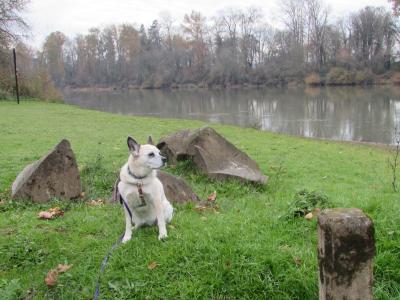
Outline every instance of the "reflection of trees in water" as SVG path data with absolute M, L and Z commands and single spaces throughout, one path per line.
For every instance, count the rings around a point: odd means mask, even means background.
M 261 125 L 262 129 L 309 137 L 330 138 L 342 140 L 353 140 L 383 142 L 388 142 L 392 141 L 396 111 L 400 123 L 400 95 L 395 93 L 390 87 L 360 88 L 351 87 L 345 88 L 337 88 L 277 89 L 199 90 L 174 90 L 170 91 L 156 90 L 148 90 L 118 91 L 87 93 L 77 92 L 67 95 L 68 102 L 77 104 L 84 107 L 123 114 L 155 115 L 163 117 L 197 119 L 213 122 L 236 124 L 242 126 L 253 126 L 257 124 Z

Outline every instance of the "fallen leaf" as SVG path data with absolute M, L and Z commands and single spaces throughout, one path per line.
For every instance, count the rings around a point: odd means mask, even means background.
M 95 200 L 93 199 L 87 203 L 88 205 L 93 206 L 103 205 L 104 204 L 104 200 L 100 199 Z
M 63 264 L 59 264 L 57 268 L 58 272 L 61 273 L 65 272 L 70 269 L 73 265 Z
M 201 218 L 202 221 L 206 221 L 207 219 L 208 218 L 204 216 L 202 217 Z
M 169 224 L 168 227 L 172 229 L 175 229 L 175 226 L 171 224 Z
M 64 211 L 63 211 L 58 207 L 53 207 L 55 208 L 50 208 L 48 211 L 54 215 L 52 216 L 62 216 L 64 215 Z
M 311 211 L 310 213 L 306 214 L 304 218 L 309 221 L 313 218 L 313 214 Z
M 70 269 L 73 265 L 63 264 L 59 264 L 56 269 L 51 269 L 47 274 L 46 279 L 45 277 L 45 282 L 47 286 L 53 286 L 57 284 L 58 275 L 61 273 L 65 272 Z
M 50 209 L 46 211 L 42 211 L 38 213 L 38 217 L 41 219 L 52 219 L 55 217 L 62 216 L 64 215 L 64 211 L 63 211 L 58 207 L 54 207 L 56 208 L 50 208 Z
M 303 263 L 302 262 L 301 258 L 297 257 L 294 257 L 293 259 L 295 264 L 298 266 L 299 266 Z
M 286 244 L 282 245 L 278 248 L 282 251 L 290 251 L 291 248 L 290 245 Z
M 196 210 L 198 212 L 203 212 L 208 208 L 205 206 L 197 206 L 193 209 Z
M 56 285 L 57 281 L 58 273 L 56 269 L 51 269 L 47 274 L 46 279 L 45 277 L 45 282 L 47 286 L 52 286 Z
M 39 211 L 38 217 L 42 219 L 52 219 L 53 217 L 52 213 L 51 213 L 47 211 L 41 211 L 40 213 Z
M 148 265 L 148 269 L 151 270 L 155 269 L 158 265 L 157 264 L 154 260 L 153 262 L 152 262 Z
M 214 192 L 207 197 L 207 199 L 208 201 L 213 202 L 216 200 L 217 194 L 215 190 Z
M 81 192 L 80 194 L 80 198 L 84 198 L 85 196 L 85 192 Z

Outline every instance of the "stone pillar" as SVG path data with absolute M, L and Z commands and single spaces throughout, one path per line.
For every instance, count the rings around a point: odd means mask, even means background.
M 318 249 L 319 271 L 319 299 L 322 300 L 373 300 L 373 295 L 372 289 L 373 283 L 373 258 L 375 254 L 374 227 L 371 219 L 364 214 L 360 209 L 351 208 L 347 209 L 341 208 L 336 209 L 328 209 L 321 212 L 318 217 L 318 228 L 319 242 Z

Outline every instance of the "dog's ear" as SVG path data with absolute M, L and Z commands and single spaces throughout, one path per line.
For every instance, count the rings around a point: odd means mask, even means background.
M 128 136 L 127 140 L 127 144 L 130 151 L 130 152 L 135 153 L 139 153 L 140 145 L 140 144 L 136 142 L 137 141 L 132 138 L 133 137 Z
M 148 139 L 147 144 L 154 145 L 154 144 L 153 140 L 151 136 L 149 136 Z

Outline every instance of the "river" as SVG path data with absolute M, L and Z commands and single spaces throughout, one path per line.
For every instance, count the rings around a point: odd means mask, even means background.
M 152 116 L 162 118 L 177 118 L 202 120 L 211 123 L 231 124 L 246 127 L 253 127 L 258 129 L 307 137 L 349 141 L 355 141 L 393 144 L 396 140 L 396 132 L 400 131 L 400 87 L 392 86 L 376 86 L 367 88 L 353 87 L 299 88 L 226 89 L 220 90 L 196 89 L 192 90 L 127 90 L 105 91 L 86 91 L 68 90 L 64 92 L 65 102 L 86 108 L 120 114 Z

